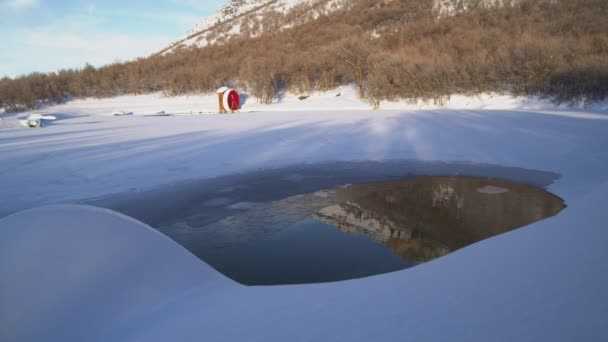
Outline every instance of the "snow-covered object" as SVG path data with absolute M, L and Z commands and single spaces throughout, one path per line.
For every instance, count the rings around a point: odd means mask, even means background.
M 50 121 L 58 119 L 56 117 L 56 116 L 51 115 L 35 114 L 31 114 L 28 118 L 28 120 L 38 120 L 36 119 L 43 120 L 48 120 Z
M 18 120 L 14 118 L 6 119 L 7 124 L 5 125 L 0 121 L 0 128 L 6 128 L 17 127 L 16 123 L 23 127 L 34 128 L 38 128 L 43 126 L 43 120 L 48 121 L 52 121 L 57 119 L 57 117 L 52 115 L 44 115 L 37 113 L 35 113 L 28 116 L 27 118 Z
M 38 119 L 32 119 L 24 120 L 27 122 L 27 126 L 31 128 L 38 128 L 42 127 L 42 123 L 41 119 L 37 118 Z
M 222 99 L 223 103 L 223 108 L 227 109 L 225 110 L 235 111 L 240 109 L 240 99 L 238 94 L 236 90 L 232 89 L 229 89 L 224 92 Z

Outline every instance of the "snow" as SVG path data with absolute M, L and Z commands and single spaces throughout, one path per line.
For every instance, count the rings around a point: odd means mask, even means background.
M 231 1 L 225 5 L 212 15 L 204 18 L 186 33 L 184 37 L 185 38 L 190 35 L 210 28 L 219 22 L 223 22 L 229 20 L 254 9 L 267 3 L 271 0 L 245 0 L 243 1 Z
M 36 112 L 59 117 L 43 129 L 0 129 L 0 217 L 14 214 L 0 221 L 0 340 L 183 341 L 219 340 L 300 341 L 323 340 L 358 341 L 408 339 L 426 341 L 460 340 L 475 341 L 598 341 L 608 337 L 607 257 L 608 185 L 608 119 L 605 102 L 582 109 L 555 106 L 546 100 L 485 95 L 467 98 L 454 96 L 443 110 L 426 104 L 385 103 L 377 112 L 355 97 L 356 89 L 346 87 L 301 101 L 288 93 L 279 102 L 266 106 L 247 101 L 241 113 L 149 117 L 141 114 L 215 111 L 216 94 L 166 99 L 158 94 L 98 100 L 77 100 Z M 68 206 L 55 206 L 13 213 L 42 205 L 77 202 L 107 194 L 145 189 L 168 183 L 299 163 L 394 159 L 486 163 L 556 172 L 562 177 L 547 189 L 563 198 L 569 206 L 557 216 L 481 242 L 425 264 L 406 270 L 357 280 L 313 285 L 246 287 L 234 284 L 149 227 L 105 210 Z M 130 116 L 111 116 L 113 109 L 135 113 Z M 225 203 L 220 196 L 208 205 Z
M 2 117 L 0 117 L 0 129 L 13 128 L 24 128 L 24 124 L 23 126 L 19 121 L 19 120 L 12 116 L 7 116 L 6 114 Z
M 217 94 L 213 93 L 176 96 L 164 96 L 161 92 L 143 95 L 127 95 L 108 98 L 93 98 L 72 100 L 66 103 L 38 109 L 34 112 L 44 115 L 53 115 L 60 119 L 82 116 L 109 116 L 119 114 L 148 115 L 166 114 L 179 115 L 217 114 L 219 110 Z M 540 111 L 549 115 L 572 115 L 583 118 L 602 119 L 608 112 L 608 101 L 592 103 L 583 108 L 579 105 L 564 104 L 556 105 L 550 99 L 534 97 L 504 95 L 491 93 L 486 93 L 474 96 L 453 95 L 443 104 L 420 101 L 413 103 L 407 101 L 381 102 L 380 110 L 394 111 L 407 110 L 491 110 Z M 313 92 L 306 100 L 298 100 L 301 95 L 288 92 L 281 95 L 270 104 L 260 104 L 254 96 L 235 88 L 241 95 L 241 113 L 261 112 L 348 111 L 369 111 L 374 108 L 368 101 L 359 99 L 356 85 L 346 85 L 327 92 Z M 0 124 L 0 128 L 15 127 L 13 120 L 15 116 L 4 115 L 5 127 Z M 25 118 L 33 112 L 23 112 L 16 117 Z
M 211 295 L 219 290 L 224 291 L 237 285 L 205 264 L 168 238 L 155 230 L 128 217 L 100 208 L 64 205 L 46 207 L 25 211 L 2 220 L 0 224 L 0 272 L 3 276 L 0 285 L 0 341 L 62 340 L 84 340 L 93 333 L 106 333 L 106 328 L 149 312 L 152 298 L 160 299 L 154 305 L 169 303 L 194 289 Z
M 181 46 L 194 46 L 203 47 L 220 41 L 224 41 L 229 38 L 240 35 L 242 25 L 246 23 L 245 18 L 254 18 L 258 21 L 262 19 L 265 13 L 272 11 L 277 13 L 286 14 L 297 5 L 306 5 L 317 10 L 321 9 L 315 5 L 321 4 L 323 9 L 328 12 L 333 11 L 341 5 L 340 0 L 325 1 L 323 0 L 232 0 L 213 14 L 203 19 L 181 37 L 175 41 L 162 52 L 170 51 Z M 291 27 L 293 23 L 287 23 L 278 29 L 283 29 Z M 315 11 L 309 18 L 317 18 L 319 14 Z M 205 33 L 215 31 L 211 36 Z M 218 31 L 220 27 L 223 31 Z
M 257 8 L 264 8 L 277 1 L 265 0 L 231 0 L 212 15 L 205 17 L 181 37 L 170 45 L 169 51 L 178 46 L 188 46 L 195 45 L 202 47 L 212 43 L 222 37 L 228 37 L 232 34 L 237 34 L 240 30 L 240 24 L 236 22 L 232 24 L 227 32 L 222 32 L 213 42 L 206 39 L 198 39 L 202 36 L 196 34 L 202 33 L 211 29 L 221 23 L 225 23 L 235 19 L 244 14 Z M 297 1 L 307 1 L 305 0 L 294 0 Z

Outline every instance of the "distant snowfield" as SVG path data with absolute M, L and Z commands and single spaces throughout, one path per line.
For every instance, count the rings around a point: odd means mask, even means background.
M 52 114 L 62 118 L 77 116 L 104 115 L 111 115 L 116 112 L 123 112 L 135 115 L 155 115 L 163 113 L 177 115 L 218 114 L 218 102 L 216 94 L 173 96 L 164 96 L 161 92 L 143 95 L 129 95 L 106 98 L 75 99 L 64 104 L 47 107 L 34 111 L 20 114 L 19 117 L 25 117 L 32 113 Z M 590 104 L 584 108 L 567 104 L 555 105 L 551 100 L 534 97 L 515 96 L 488 93 L 475 96 L 453 95 L 443 104 L 419 101 L 415 103 L 403 101 L 390 102 L 386 101 L 381 103 L 379 110 L 435 110 L 439 109 L 470 110 L 513 110 L 517 111 L 536 110 L 566 112 L 608 114 L 608 101 Z M 242 93 L 242 106 L 241 113 L 256 112 L 299 111 L 368 111 L 374 109 L 369 102 L 358 98 L 358 91 L 354 85 L 349 85 L 325 92 L 314 92 L 306 99 L 300 100 L 298 95 L 287 93 L 280 96 L 270 104 L 259 104 L 257 100 L 246 93 Z M 8 122 L 6 113 L 4 122 Z
M 541 100 L 483 96 L 476 98 L 453 97 L 444 109 L 385 103 L 380 111 L 370 110 L 368 104 L 354 99 L 354 89 L 347 87 L 299 101 L 289 94 L 280 102 L 265 107 L 248 100 L 241 113 L 226 115 L 145 116 L 163 111 L 167 113 L 214 112 L 216 95 L 168 98 L 159 95 L 129 96 L 100 100 L 80 100 L 42 110 L 60 119 L 41 129 L 0 128 L 0 217 L 40 205 L 77 202 L 102 195 L 144 189 L 183 180 L 206 178 L 256 169 L 325 161 L 390 160 L 462 161 L 520 167 L 555 172 L 563 176 L 548 189 L 566 200 L 568 207 L 556 217 L 478 243 L 436 260 L 410 269 L 364 279 L 316 285 L 244 287 L 227 280 L 169 240 L 137 222 L 96 209 L 76 210 L 72 207 L 54 207 L 13 215 L 0 222 L 0 341 L 77 340 L 100 341 L 245 341 L 384 341 L 402 339 L 421 341 L 461 340 L 466 341 L 596 341 L 608 338 L 608 274 L 605 262 L 608 258 L 608 210 L 608 118 L 606 105 L 598 104 L 586 111 L 555 107 Z M 135 113 L 130 116 L 109 116 L 115 109 Z M 4 124 L 16 118 L 2 115 Z

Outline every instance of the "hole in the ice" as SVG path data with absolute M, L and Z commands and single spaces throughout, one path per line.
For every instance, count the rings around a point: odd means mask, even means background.
M 397 182 L 394 175 L 374 174 L 374 169 L 350 167 L 334 167 L 330 173 L 316 167 L 296 173 L 289 169 L 248 174 L 213 180 L 202 190 L 202 185 L 187 185 L 182 188 L 144 194 L 140 198 L 126 197 L 122 200 L 96 204 L 115 209 L 136 217 L 157 228 L 216 269 L 236 281 L 248 285 L 293 284 L 346 280 L 405 269 L 442 256 L 476 242 L 526 225 L 557 214 L 565 207 L 562 199 L 539 188 L 549 184 L 556 178 L 555 174 L 509 168 L 474 166 L 466 171 L 479 177 L 402 175 Z M 485 174 L 500 174 L 516 182 L 489 178 Z M 368 178 L 362 178 L 357 171 L 369 171 Z M 526 180 L 532 180 L 530 185 L 525 185 Z
M 182 226 L 181 236 L 178 241 L 221 272 L 244 284 L 280 284 L 334 281 L 361 277 L 403 269 L 440 257 L 473 243 L 555 215 L 565 207 L 561 199 L 543 190 L 528 186 L 494 179 L 463 177 L 418 177 L 407 181 L 352 185 L 348 187 L 329 189 L 250 207 L 244 211 L 215 222 L 198 226 Z M 179 237 L 179 227 L 174 232 Z

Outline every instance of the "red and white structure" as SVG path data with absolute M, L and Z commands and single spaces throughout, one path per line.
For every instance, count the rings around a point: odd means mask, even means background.
M 225 113 L 228 111 L 234 112 L 240 109 L 240 98 L 238 93 L 236 90 L 226 87 L 222 87 L 217 90 L 219 103 L 219 107 L 220 113 Z

